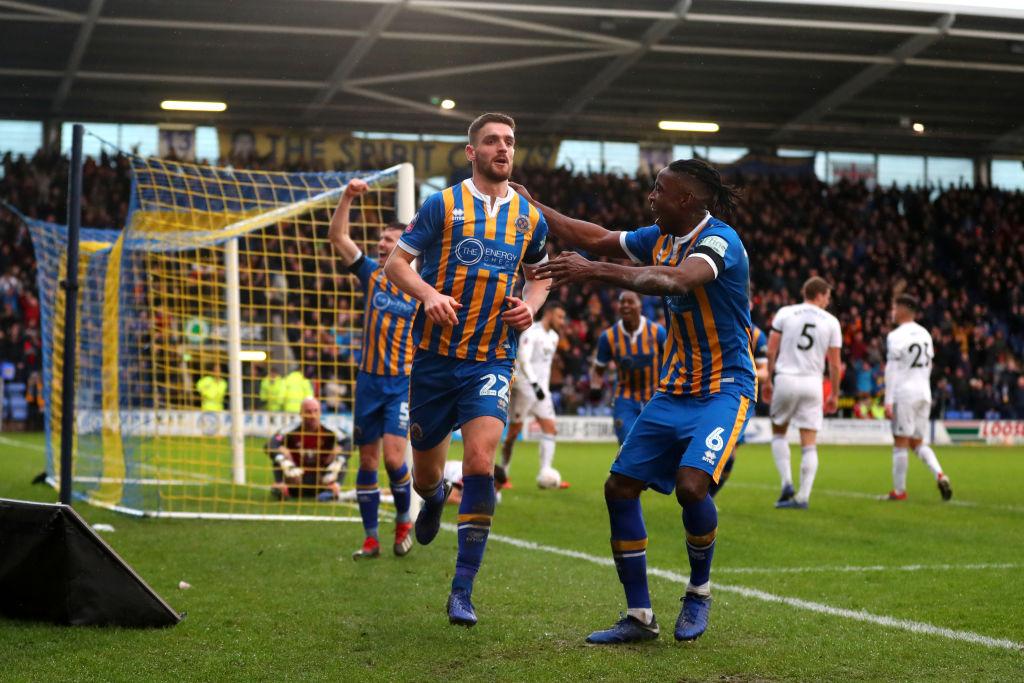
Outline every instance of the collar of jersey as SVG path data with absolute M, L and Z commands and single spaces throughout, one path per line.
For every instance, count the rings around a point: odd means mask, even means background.
M 467 178 L 463 183 L 474 197 L 481 200 L 484 203 L 485 209 L 489 218 L 494 218 L 502 205 L 510 202 L 515 194 L 514 190 L 509 186 L 505 197 L 498 198 L 494 203 L 492 208 L 490 196 L 479 191 L 475 186 L 471 178 Z
M 631 334 L 626 329 L 621 318 L 618 323 L 618 324 L 623 334 L 629 337 L 630 341 L 634 341 L 642 332 L 646 325 L 647 321 L 645 316 L 641 315 L 636 330 Z
M 690 232 L 683 236 L 679 237 L 674 237 L 673 240 L 677 242 L 687 242 L 694 238 L 699 231 L 705 227 L 711 217 L 710 212 L 706 211 L 705 216 Z

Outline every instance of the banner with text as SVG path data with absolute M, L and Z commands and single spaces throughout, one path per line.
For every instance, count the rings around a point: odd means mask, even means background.
M 219 127 L 218 134 L 221 153 L 229 162 L 242 165 L 247 160 L 254 159 L 281 165 L 303 161 L 321 164 L 328 170 L 348 171 L 381 169 L 405 162 L 413 163 L 418 178 L 458 175 L 468 176 L 470 167 L 465 154 L 465 142 L 453 142 L 356 138 L 344 133 L 330 134 L 318 134 L 301 130 L 274 128 L 241 128 Z M 514 162 L 517 167 L 534 167 L 553 168 L 558 154 L 558 140 L 531 145 L 521 143 L 517 144 Z

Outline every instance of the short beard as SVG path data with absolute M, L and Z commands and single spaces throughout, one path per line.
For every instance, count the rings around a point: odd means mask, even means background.
M 508 181 L 511 176 L 511 164 L 509 164 L 509 169 L 506 174 L 502 175 L 493 170 L 493 166 L 481 167 L 477 170 L 483 177 L 490 181 L 498 183 Z

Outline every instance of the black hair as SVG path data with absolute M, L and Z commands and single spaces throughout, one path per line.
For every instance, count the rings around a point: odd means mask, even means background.
M 919 300 L 911 294 L 905 293 L 901 293 L 895 297 L 895 304 L 902 306 L 915 313 L 919 311 L 920 307 Z
M 708 210 L 717 215 L 730 215 L 736 208 L 740 194 L 734 187 L 723 182 L 720 172 L 715 167 L 700 159 L 675 160 L 667 167 L 672 172 L 691 176 L 707 188 L 709 194 L 706 200 Z

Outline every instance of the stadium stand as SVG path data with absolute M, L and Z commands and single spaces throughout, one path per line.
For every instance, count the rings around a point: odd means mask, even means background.
M 898 282 L 922 298 L 923 320 L 935 339 L 935 417 L 1024 418 L 1024 291 L 1024 243 L 1016 237 L 1024 232 L 1024 195 L 980 187 L 870 189 L 858 184 L 739 176 L 733 179 L 745 194 L 733 223 L 740 231 L 752 259 L 753 322 L 766 328 L 775 309 L 797 300 L 800 283 L 813 273 L 835 283 L 832 309 L 843 323 L 845 372 L 841 389 L 845 414 L 854 415 L 854 401 L 878 392 L 884 360 L 888 302 Z M 0 359 L 16 368 L 9 387 L 24 386 L 41 367 L 35 261 L 27 229 L 13 213 L 0 207 Z M 526 170 L 518 178 L 543 200 L 572 215 L 612 228 L 625 229 L 646 224 L 646 194 L 652 179 L 600 173 L 579 174 L 567 169 Z M 588 402 L 587 368 L 599 334 L 617 318 L 615 292 L 589 284 L 552 294 L 567 306 L 568 322 L 552 372 L 552 391 L 561 414 L 604 414 L 610 397 L 607 391 L 598 405 Z M 61 223 L 66 213 L 67 160 L 64 156 L 38 154 L 31 159 L 4 154 L 0 198 L 34 218 Z M 121 229 L 127 214 L 130 185 L 128 157 L 104 155 L 88 159 L 83 170 L 83 226 Z M 657 319 L 662 315 L 656 299 L 647 298 L 644 312 Z M 15 399 L 19 417 L 26 414 L 24 398 Z M 356 344 L 339 345 L 338 353 L 348 353 Z

